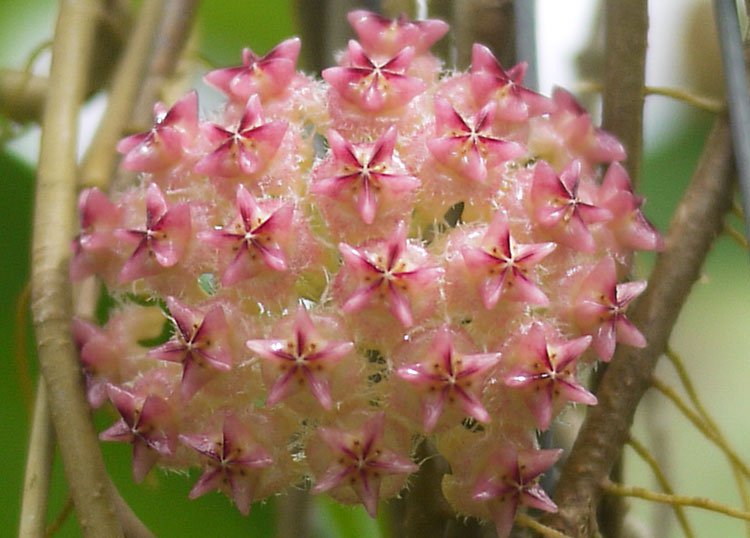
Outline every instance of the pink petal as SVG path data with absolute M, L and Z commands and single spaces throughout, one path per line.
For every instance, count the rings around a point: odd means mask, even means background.
M 210 467 L 205 470 L 201 476 L 196 482 L 187 496 L 191 499 L 195 499 L 209 492 L 214 491 L 220 488 L 224 477 L 221 469 L 216 467 Z
M 271 407 L 282 401 L 293 394 L 299 391 L 301 387 L 297 382 L 298 369 L 293 367 L 286 371 L 275 381 L 268 394 L 266 400 L 266 405 Z
M 362 287 L 358 289 L 347 299 L 342 307 L 342 310 L 347 313 L 354 313 L 361 310 L 371 303 L 373 299 L 376 295 L 381 285 L 381 281 L 377 281 L 369 286 Z
M 186 360 L 183 364 L 183 371 L 180 389 L 180 393 L 184 400 L 189 401 L 195 393 L 216 376 L 217 370 L 213 368 L 209 368 L 194 359 Z
M 426 394 L 422 401 L 422 409 L 423 429 L 428 433 L 432 431 L 437 424 L 443 412 L 446 398 L 445 389 Z
M 598 401 L 595 395 L 590 392 L 572 378 L 558 378 L 556 387 L 560 392 L 561 397 L 568 401 L 589 405 L 597 405 Z
M 372 191 L 369 181 L 365 180 L 357 198 L 357 209 L 363 221 L 368 225 L 373 223 L 377 209 L 377 201 Z
M 377 509 L 379 497 L 380 484 L 381 480 L 379 476 L 361 473 L 358 481 L 356 481 L 350 485 L 365 507 L 370 517 L 375 518 L 377 515 Z
M 615 323 L 613 319 L 602 323 L 597 329 L 593 339 L 593 347 L 601 360 L 605 362 L 609 362 L 613 356 L 616 343 L 616 338 Z
M 224 371 L 228 371 L 231 367 L 233 361 L 231 352 L 226 343 L 228 327 L 223 308 L 217 305 L 211 308 L 205 316 L 194 338 L 194 343 L 202 345 L 201 353 L 215 369 Z
M 133 445 L 133 449 L 132 464 L 134 480 L 137 483 L 141 483 L 159 458 L 159 454 L 153 450 L 144 442 L 136 440 Z
M 401 323 L 404 328 L 408 328 L 412 326 L 414 322 L 409 298 L 391 283 L 388 284 L 388 294 L 389 310 Z
M 633 282 L 627 282 L 616 285 L 616 292 L 617 302 L 622 308 L 628 305 L 646 290 L 647 285 L 647 281 L 637 281 Z
M 397 137 L 397 130 L 395 126 L 391 126 L 386 131 L 376 142 L 374 145 L 368 165 L 373 166 L 384 163 L 390 160 L 393 154 Z
M 191 236 L 191 214 L 189 204 L 183 203 L 174 206 L 166 213 L 153 231 L 165 233 L 165 237 L 152 240 L 151 247 L 157 262 L 163 267 L 171 267 L 177 264 L 184 255 L 186 249 Z
M 309 369 L 305 369 L 304 371 L 308 384 L 308 386 L 312 394 L 318 401 L 324 409 L 328 411 L 332 410 L 333 404 L 328 379 L 322 376 L 317 375 Z
M 353 145 L 343 138 L 337 131 L 330 129 L 327 134 L 327 139 L 332 153 L 336 161 L 340 162 L 342 166 L 357 169 L 363 167 L 355 153 Z
M 539 287 L 519 271 L 513 271 L 511 278 L 507 279 L 508 294 L 513 300 L 539 306 L 548 306 L 549 300 Z
M 345 264 L 351 269 L 364 274 L 371 274 L 373 273 L 380 274 L 380 270 L 362 254 L 357 250 L 350 246 L 344 243 L 339 243 L 338 248 Z
M 462 390 L 459 386 L 455 386 L 455 391 L 457 392 L 459 405 L 464 412 L 478 421 L 486 424 L 491 422 L 491 417 L 477 396 L 469 392 Z
M 352 471 L 348 467 L 341 465 L 333 465 L 326 470 L 320 477 L 316 477 L 315 484 L 310 491 L 314 494 L 319 494 L 330 490 L 339 486 L 344 485 Z
M 557 512 L 557 506 L 549 497 L 539 485 L 535 485 L 524 489 L 521 493 L 520 503 L 524 505 L 539 510 L 553 513 Z
M 646 339 L 633 323 L 623 316 L 618 316 L 615 325 L 616 338 L 618 342 L 635 347 L 640 348 L 646 347 L 647 343 Z
M 514 497 L 505 501 L 494 501 L 490 502 L 489 506 L 491 517 L 495 525 L 498 538 L 506 538 L 509 536 L 514 524 L 518 505 L 518 500 Z

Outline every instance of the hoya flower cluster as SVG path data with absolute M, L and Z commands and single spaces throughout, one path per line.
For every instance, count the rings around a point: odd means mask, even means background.
M 442 490 L 459 513 L 494 520 L 500 536 L 508 535 L 518 508 L 557 509 L 537 480 L 559 458 L 559 450 L 538 449 L 536 432 L 546 430 L 567 403 L 597 404 L 579 378 L 596 360 L 609 361 L 617 343 L 643 347 L 644 338 L 626 317 L 627 306 L 644 290 L 645 282 L 621 282 L 634 250 L 659 249 L 661 239 L 644 217 L 623 166 L 625 152 L 616 139 L 592 125 L 590 117 L 568 93 L 557 89 L 551 99 L 523 87 L 524 63 L 505 70 L 486 47 L 475 44 L 469 72 L 446 72 L 428 49 L 449 29 L 442 21 L 391 20 L 357 10 L 348 16 L 357 36 L 318 81 L 295 70 L 301 41 L 288 39 L 263 57 L 245 49 L 241 66 L 209 72 L 205 80 L 227 97 L 218 112 L 200 118 L 196 93 L 189 93 L 170 108 L 157 105 L 153 129 L 120 141 L 124 168 L 141 173 L 139 183 L 109 197 L 95 188 L 82 192 L 79 204 L 81 232 L 74 242 L 70 276 L 75 280 L 97 274 L 117 303 L 103 327 L 79 318 L 74 325 L 93 407 L 110 401 L 122 417 L 100 437 L 132 444 L 134 477 L 141 481 L 153 466 L 202 469 L 190 497 L 220 489 L 246 514 L 252 502 L 302 485 L 346 503 L 361 503 L 374 517 L 379 501 L 399 494 L 419 465 L 412 457 L 416 443 L 428 436 L 451 465 Z

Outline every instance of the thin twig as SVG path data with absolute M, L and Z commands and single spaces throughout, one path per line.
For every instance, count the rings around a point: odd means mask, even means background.
M 32 377 L 29 366 L 29 359 L 31 356 L 27 348 L 28 326 L 28 315 L 30 299 L 31 287 L 28 281 L 19 294 L 16 302 L 14 330 L 14 356 L 18 377 L 19 388 L 24 400 L 25 408 L 30 419 L 32 415 L 34 397 L 34 389 Z
M 524 513 L 519 513 L 516 517 L 515 522 L 519 525 L 530 529 L 539 535 L 546 538 L 570 538 L 569 536 L 543 524 Z
M 58 532 L 59 532 L 63 525 L 69 518 L 73 511 L 74 505 L 72 497 L 68 495 L 63 506 L 57 515 L 47 528 L 44 534 L 45 538 L 51 538 Z
M 41 380 L 38 385 L 34 408 L 34 416 L 24 478 L 24 489 L 21 510 L 19 538 L 43 538 L 45 533 L 49 486 L 54 450 L 54 435 L 47 408 L 48 403 L 45 384 Z
M 629 432 L 638 403 L 651 384 L 652 373 L 658 359 L 666 349 L 673 326 L 693 284 L 700 277 L 700 270 L 712 242 L 723 226 L 724 215 L 731 205 L 732 189 L 732 165 L 729 129 L 725 119 L 720 119 L 710 134 L 692 181 L 678 207 L 666 239 L 666 248 L 658 257 L 647 290 L 631 311 L 631 319 L 643 332 L 648 342 L 647 348 L 636 349 L 620 345 L 596 393 L 600 403 L 590 409 L 563 470 L 555 495 L 560 512 L 548 518 L 552 526 L 574 536 L 592 536 L 596 531 L 595 510 L 601 494 L 600 485 L 608 475 L 629 436 Z
M 745 250 L 749 249 L 748 241 L 744 235 L 741 232 L 731 225 L 727 223 L 724 224 L 723 232 L 736 242 L 739 246 Z
M 695 507 L 719 513 L 735 518 L 750 521 L 750 512 L 739 510 L 706 498 L 666 494 L 652 491 L 645 488 L 623 485 L 607 481 L 603 483 L 602 488 L 612 494 L 639 498 L 650 501 L 674 505 Z
M 664 492 L 668 494 L 674 494 L 674 491 L 656 459 L 642 443 L 631 435 L 628 444 L 647 464 L 651 469 L 659 485 Z M 682 507 L 674 504 L 673 508 L 679 524 L 683 531 L 684 535 L 688 538 L 694 537 L 694 534 L 690 526 Z
M 67 275 L 70 242 L 73 234 L 73 212 L 77 174 L 76 147 L 78 113 L 86 88 L 87 69 L 90 61 L 99 4 L 92 0 L 68 0 L 61 3 L 54 40 L 50 82 L 43 122 L 35 206 L 32 257 L 32 308 L 40 365 L 47 387 L 50 411 L 66 475 L 75 504 L 83 536 L 116 538 L 123 535 L 113 506 L 109 481 L 85 398 L 78 360 L 70 332 L 71 298 Z
M 690 92 L 683 89 L 677 88 L 653 86 L 645 86 L 645 95 L 657 95 L 671 98 L 685 103 L 701 110 L 717 114 L 726 111 L 726 104 L 722 101 L 705 96 L 698 95 Z
M 103 187 L 108 184 L 115 167 L 116 157 L 115 144 L 122 136 L 123 129 L 131 114 L 138 92 L 140 84 L 148 64 L 156 29 L 163 9 L 164 0 L 151 0 L 142 4 L 132 38 L 128 42 L 125 52 L 112 80 L 112 87 L 104 115 L 86 155 L 80 171 L 81 184 L 86 187 Z
M 741 459 L 735 451 L 731 448 L 723 437 L 710 427 L 693 411 L 689 407 L 683 399 L 667 384 L 657 378 L 652 378 L 653 387 L 669 399 L 688 420 L 702 433 L 720 449 L 722 450 L 733 465 L 736 465 L 741 472 L 745 477 L 750 478 L 750 469 Z

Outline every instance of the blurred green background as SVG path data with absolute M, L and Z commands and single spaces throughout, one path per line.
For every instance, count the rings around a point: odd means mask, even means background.
M 750 295 L 748 254 L 727 237 L 721 237 L 675 331 L 673 346 L 684 357 L 705 403 L 742 457 L 748 457 L 750 398 L 744 384 L 750 370 L 746 349 L 750 349 Z M 36 378 L 36 365 L 29 351 L 32 347 L 29 323 L 21 301 L 28 278 L 30 229 L 34 176 L 32 165 L 16 155 L 20 146 L 15 142 L 0 149 L 0 213 L 5 233 L 0 233 L 0 246 L 6 257 L 0 273 L 0 288 L 7 304 L 0 312 L 0 338 L 7 343 L 0 348 L 0 391 L 5 403 L 0 408 L 0 437 L 6 448 L 0 462 L 0 474 L 6 484 L 0 491 L 0 535 L 10 536 L 16 533 L 29 426 L 30 385 Z M 103 448 L 107 464 L 118 487 L 135 511 L 158 536 L 236 536 L 265 537 L 274 535 L 274 501 L 254 506 L 249 518 L 242 517 L 221 494 L 210 494 L 191 502 L 186 497 L 196 477 L 152 471 L 145 483 L 137 487 L 131 480 L 129 445 L 105 444 Z M 659 446 L 658 453 L 666 459 L 676 492 L 709 497 L 738 507 L 740 503 L 728 467 L 721 454 L 659 396 L 649 395 L 640 409 L 635 431 L 641 439 Z M 200 11 L 197 49 L 202 57 L 217 65 L 236 65 L 244 45 L 263 53 L 284 38 L 296 33 L 292 2 L 277 0 L 204 0 Z M 677 112 L 669 138 L 650 139 L 641 189 L 648 200 L 646 211 L 660 230 L 665 231 L 679 196 L 687 184 L 712 117 L 683 108 Z M 0 0 L 0 67 L 21 69 L 34 47 L 51 37 L 57 4 L 50 0 Z M 319 537 L 381 537 L 381 528 L 367 517 L 361 508 L 343 508 L 320 499 L 314 520 Z M 688 516 L 701 536 L 742 536 L 743 523 L 692 509 Z M 626 482 L 653 487 L 651 473 L 627 450 Z M 633 525 L 645 527 L 666 517 L 664 512 L 655 512 L 652 504 L 633 501 Z M 50 509 L 53 518 L 65 504 L 66 494 L 60 466 L 56 460 Z M 73 516 L 67 520 L 57 536 L 72 537 L 80 535 Z M 34 140 L 33 132 L 25 127 L 19 132 L 2 122 L 3 133 Z M 674 522 L 657 535 L 647 532 L 643 536 L 680 536 Z M 114 416 L 103 413 L 96 418 L 100 429 L 110 425 Z M 637 270 L 645 275 L 652 260 L 647 257 L 639 259 Z M 676 381 L 667 364 L 658 367 L 662 378 Z M 649 108 L 660 98 L 649 98 Z

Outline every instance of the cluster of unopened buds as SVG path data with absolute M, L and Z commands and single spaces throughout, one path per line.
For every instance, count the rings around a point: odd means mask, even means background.
M 645 282 L 622 282 L 635 250 L 658 250 L 662 239 L 645 218 L 621 161 L 627 156 L 619 141 L 596 127 L 571 95 L 559 89 L 549 98 L 523 87 L 525 64 L 504 70 L 487 47 L 475 44 L 469 72 L 445 72 L 429 48 L 449 30 L 441 20 L 391 20 L 359 10 L 348 15 L 357 37 L 318 81 L 295 70 L 301 41 L 289 38 L 263 57 L 245 49 L 240 67 L 212 71 L 204 79 L 228 98 L 220 111 L 199 119 L 197 93 L 189 93 L 170 108 L 157 105 L 153 129 L 120 141 L 124 169 L 139 172 L 139 182 L 109 197 L 95 188 L 80 194 L 80 234 L 73 243 L 72 280 L 98 275 L 116 303 L 103 326 L 79 318 L 73 323 L 92 406 L 111 402 L 122 417 L 100 437 L 132 444 L 134 479 L 141 481 L 153 466 L 203 469 L 189 496 L 222 490 L 245 515 L 253 502 L 299 486 L 346 503 L 360 503 L 375 517 L 379 500 L 397 496 L 419 466 L 413 455 L 415 445 L 427 436 L 450 465 L 442 491 L 458 513 L 493 520 L 500 536 L 508 536 L 518 509 L 557 510 L 538 480 L 559 458 L 560 450 L 538 448 L 537 432 L 547 430 L 567 403 L 597 404 L 580 379 L 597 360 L 609 361 L 617 343 L 643 347 L 645 339 L 625 315 L 629 304 L 645 289 Z

